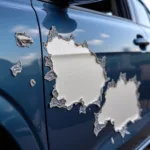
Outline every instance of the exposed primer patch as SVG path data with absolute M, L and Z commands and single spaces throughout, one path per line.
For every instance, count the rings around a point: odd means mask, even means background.
M 22 69 L 22 66 L 20 61 L 18 61 L 15 65 L 10 68 L 11 71 L 14 77 L 15 76 L 16 78 L 17 74 L 21 73 Z
M 69 110 L 72 108 L 73 104 L 77 104 L 80 103 L 81 105 L 79 112 L 82 113 L 86 113 L 86 108 L 91 104 L 95 104 L 100 106 L 100 102 L 103 88 L 105 83 L 107 80 L 105 69 L 104 70 L 106 58 L 98 59 L 95 54 L 88 49 L 88 45 L 86 41 L 83 44 L 74 42 L 74 35 L 71 34 L 69 38 L 64 37 L 58 34 L 55 27 L 52 27 L 49 32 L 48 37 L 47 43 L 44 45 L 49 55 L 45 57 L 45 66 L 49 67 L 50 71 L 46 74 L 44 78 L 49 81 L 56 79 L 56 84 L 52 93 L 53 97 L 50 103 L 50 107 L 54 107 L 65 108 Z
M 111 139 L 112 144 L 116 143 L 115 142 L 113 136 Z
M 44 78 L 45 79 L 49 81 L 51 81 L 57 78 L 57 76 L 55 72 L 54 71 L 51 71 L 47 72 L 47 73 Z
M 121 136 L 124 138 L 126 134 L 130 134 L 129 133 L 127 130 L 127 123 L 131 122 L 133 123 L 141 118 L 141 111 L 139 101 L 138 102 L 139 96 L 138 89 L 140 84 L 141 83 L 136 80 L 136 76 L 128 81 L 126 79 L 126 74 L 122 74 L 121 72 L 120 77 L 120 78 L 116 84 L 113 79 L 108 85 L 107 91 L 105 96 L 106 100 L 104 105 L 99 113 L 95 114 L 95 126 L 94 133 L 97 135 L 106 125 L 108 121 L 112 121 L 111 122 L 114 126 L 114 128 L 116 132 L 120 132 Z
M 36 85 L 36 81 L 33 79 L 31 79 L 30 82 L 31 87 L 34 87 Z
M 33 42 L 32 38 L 24 32 L 17 32 L 16 34 L 15 32 L 16 42 L 17 42 L 17 46 L 22 47 L 29 47 Z

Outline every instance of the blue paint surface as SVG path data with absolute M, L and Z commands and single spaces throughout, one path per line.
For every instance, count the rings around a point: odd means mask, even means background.
M 10 104 L 6 104 L 14 109 L 15 113 L 12 113 L 12 118 L 8 123 L 12 122 L 9 128 L 13 133 L 13 138 L 20 137 L 15 140 L 25 149 L 47 149 L 47 143 L 45 123 L 44 99 L 43 92 L 43 79 L 42 68 L 41 51 L 39 33 L 36 17 L 29 0 L 24 1 L 20 0 L 10 1 L 1 0 L 0 5 L 0 20 L 1 18 L 0 27 L 0 50 L 1 48 L 0 55 L 0 95 L 3 95 L 5 93 L 5 101 L 3 103 L 4 99 L 0 99 L 1 106 L 8 101 L 10 102 Z M 32 38 L 34 42 L 29 48 L 27 47 L 22 48 L 17 46 L 15 36 L 15 32 L 25 32 Z M 10 68 L 20 60 L 22 64 L 22 72 L 15 77 L 11 74 Z M 32 88 L 30 84 L 31 79 L 36 80 L 37 84 Z M 6 118 L 2 118 L 2 120 L 8 119 L 7 116 L 9 117 L 6 112 Z M 18 123 L 22 119 L 22 124 L 20 127 Z M 6 125 L 0 122 L 4 127 L 8 125 Z M 10 107 L 4 109 L 6 109 L 8 112 Z M 34 139 L 31 142 L 30 139 Z M 14 115 L 15 119 L 13 119 Z

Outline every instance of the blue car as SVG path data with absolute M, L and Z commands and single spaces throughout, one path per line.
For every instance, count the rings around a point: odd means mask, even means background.
M 150 0 L 0 0 L 0 149 L 5 150 L 109 150 L 148 150 L 150 146 Z

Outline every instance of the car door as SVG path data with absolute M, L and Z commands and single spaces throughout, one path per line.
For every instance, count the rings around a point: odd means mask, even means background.
M 147 36 L 147 38 L 150 42 L 150 10 L 149 12 L 150 8 L 150 4 L 149 1 L 145 0 L 141 0 L 143 1 L 133 1 L 133 6 L 135 9 L 135 13 L 137 14 L 136 18 L 137 16 L 137 22 L 139 25 L 143 30 L 146 34 Z M 145 77 L 145 79 L 144 79 L 146 84 L 150 81 Z M 146 68 L 144 69 L 149 70 L 148 67 L 149 69 L 148 65 L 145 65 Z M 149 73 L 147 71 L 146 76 L 149 77 Z M 140 12 L 144 15 L 140 15 L 138 10 L 140 10 Z M 150 49 L 150 46 L 148 46 L 148 49 Z
M 38 26 L 36 18 L 34 11 L 31 6 L 30 0 L 1 0 L 0 3 L 0 67 L 0 126 L 6 130 L 15 140 L 21 149 L 29 149 L 33 150 L 42 149 L 47 149 L 47 141 L 45 125 L 45 114 L 44 105 L 43 86 L 43 82 L 41 59 L 41 53 L 39 33 Z M 10 146 L 13 144 L 3 139 L 8 147 L 2 147 L 4 143 L 0 142 L 0 149 L 15 148 Z M 7 135 L 2 132 L 0 135 L 0 139 Z
M 40 28 L 43 53 L 43 63 L 45 77 L 44 86 L 45 84 L 46 113 L 49 148 L 53 150 L 71 150 L 81 149 L 92 150 L 116 149 L 126 144 L 130 150 L 131 145 L 127 142 L 137 136 L 144 127 L 148 125 L 149 119 L 147 109 L 150 95 L 148 93 L 149 84 L 143 86 L 143 77 L 147 71 L 143 72 L 141 66 L 145 64 L 150 64 L 150 54 L 147 48 L 148 42 L 143 44 L 143 38 L 147 38 L 145 33 L 132 19 L 132 13 L 129 18 L 125 18 L 124 10 L 130 7 L 126 2 L 121 3 L 103 0 L 98 2 L 69 7 L 69 8 L 57 6 L 49 1 L 40 1 L 32 0 L 32 4 L 37 14 Z M 118 4 L 121 9 L 118 9 Z

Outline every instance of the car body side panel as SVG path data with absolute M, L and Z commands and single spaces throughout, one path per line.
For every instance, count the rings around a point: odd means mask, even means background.
M 6 116 L 5 120 L 2 120 L 5 118 L 0 118 L 1 122 L 0 122 L 8 131 L 12 131 L 14 137 L 17 137 L 17 142 L 23 144 L 25 149 L 31 150 L 36 149 L 47 149 L 47 143 L 45 123 L 44 99 L 43 92 L 43 83 L 41 52 L 41 48 L 39 35 L 39 31 L 35 14 L 33 9 L 32 9 L 30 0 L 6 0 L 8 1 L 2 0 L 0 2 L 0 65 L 0 95 L 3 95 L 4 92 L 6 97 L 10 96 L 14 100 L 12 101 L 10 100 L 13 106 L 9 106 L 5 100 L 1 101 L 1 112 L 6 111 Z M 21 47 L 16 44 L 18 44 L 14 35 L 19 32 L 24 33 L 33 39 L 33 43 L 27 47 Z M 22 71 L 16 77 L 12 75 L 12 71 L 10 70 L 19 60 L 22 65 Z M 33 79 L 36 81 L 36 85 L 32 88 L 29 80 Z M 7 111 L 11 112 L 11 107 L 13 115 L 7 116 L 11 113 L 8 114 Z M 9 122 L 8 127 L 5 121 L 7 122 L 7 118 Z M 38 147 L 33 146 L 36 143 L 38 143 Z M 16 118 L 14 120 L 10 118 L 11 116 Z M 27 148 L 30 139 L 30 147 Z M 24 113 L 22 114 L 18 114 L 22 111 Z M 6 108 L 2 108 L 3 104 Z M 10 124 L 11 120 L 12 122 L 12 127 Z M 18 112 L 14 109 L 20 110 Z M 24 118 L 23 114 L 24 114 L 26 117 Z M 18 126 L 18 123 L 22 125 Z M 5 114 L 0 114 L 1 115 L 5 115 Z M 23 147 L 22 145 L 19 146 Z
M 18 109 L 15 104 L 13 99 L 9 96 L 7 94 L 7 99 L 1 96 L 0 99 L 0 125 L 6 129 L 12 136 L 15 140 L 21 149 L 21 150 L 25 150 L 29 149 L 36 150 L 40 149 L 40 146 L 36 137 L 36 136 L 32 130 L 33 126 L 26 120 L 26 115 L 22 112 L 19 111 L 19 107 Z M 3 95 L 5 95 L 4 93 Z
M 54 5 L 34 0 L 32 0 L 35 9 L 39 20 L 42 37 L 43 47 L 43 52 L 44 56 L 48 55 L 46 50 L 44 48 L 44 42 L 47 42 L 47 38 L 49 31 L 52 26 L 55 26 L 59 34 L 66 37 L 73 33 L 75 37 L 75 42 L 82 43 L 86 40 L 88 44 L 90 50 L 95 53 L 98 58 L 106 57 L 106 63 L 105 70 L 108 77 L 116 82 L 119 78 L 120 73 L 126 73 L 127 80 L 132 79 L 136 74 L 138 81 L 142 82 L 138 90 L 140 94 L 139 100 L 140 104 L 140 108 L 142 109 L 141 119 L 133 123 L 128 124 L 127 128 L 131 135 L 126 135 L 123 140 L 119 133 L 114 131 L 113 127 L 110 122 L 107 125 L 96 137 L 94 133 L 94 124 L 95 120 L 94 113 L 98 113 L 99 108 L 93 105 L 89 106 L 87 110 L 86 114 L 79 114 L 79 105 L 74 105 L 72 109 L 68 110 L 64 108 L 49 108 L 49 103 L 51 99 L 51 94 L 56 81 L 49 82 L 45 80 L 45 90 L 47 118 L 48 134 L 49 142 L 51 150 L 57 150 L 61 149 L 70 150 L 70 149 L 74 150 L 78 149 L 79 150 L 87 149 L 85 150 L 108 150 L 108 148 L 115 149 L 119 148 L 123 143 L 125 143 L 134 137 L 141 131 L 143 127 L 147 125 L 149 121 L 148 112 L 148 103 L 150 99 L 149 91 L 150 87 L 150 81 L 149 79 L 145 81 L 147 70 L 144 70 L 144 66 L 150 64 L 150 52 L 142 53 L 140 48 L 133 43 L 134 39 L 136 39 L 137 35 L 141 35 L 146 36 L 146 35 L 140 27 L 136 24 L 130 21 L 116 17 L 107 16 L 101 13 L 88 12 L 82 9 L 78 10 L 73 8 L 69 8 L 65 10 L 55 7 Z M 45 75 L 49 69 L 45 66 Z M 115 141 L 113 145 L 111 140 L 112 136 Z M 102 106 L 105 102 L 104 98 L 101 104 Z M 106 85 L 103 92 L 106 93 Z M 121 101 L 121 95 L 118 94 Z M 121 114 L 126 112 L 117 112 Z M 116 108 L 119 107 L 116 103 Z

